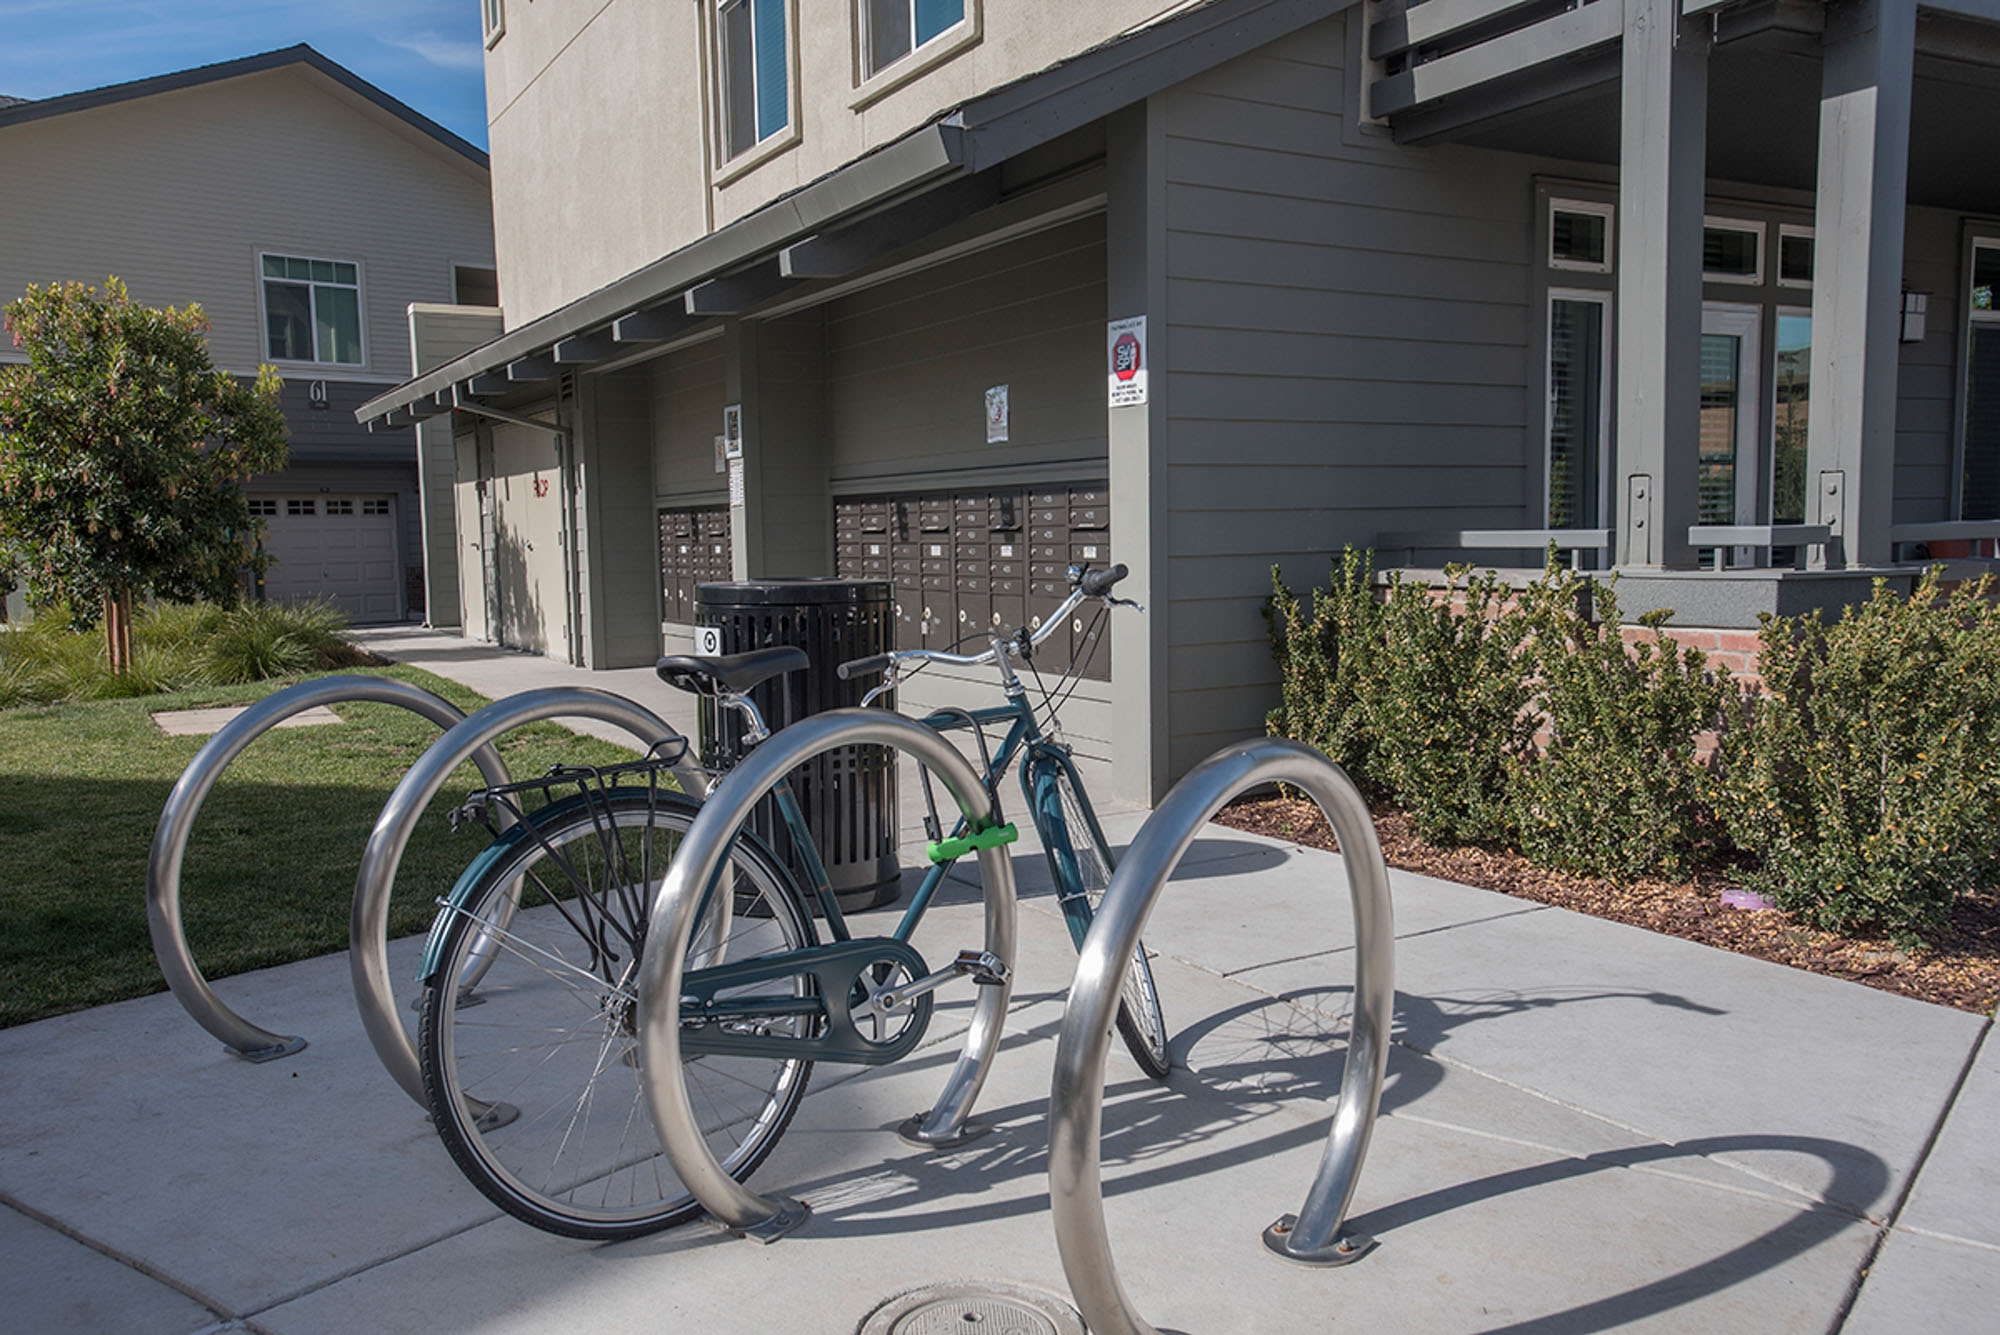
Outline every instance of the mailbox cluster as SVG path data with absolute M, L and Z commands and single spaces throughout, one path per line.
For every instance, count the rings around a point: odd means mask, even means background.
M 661 567 L 662 621 L 691 625 L 695 619 L 695 596 L 697 584 L 729 581 L 732 577 L 730 513 L 724 506 L 659 510 L 659 544 Z
M 1065 573 L 1071 564 L 1109 565 L 1108 488 L 1100 483 L 1047 485 L 843 499 L 835 504 L 836 573 L 843 578 L 888 579 L 895 588 L 897 647 L 980 651 L 992 629 L 1037 626 L 1069 593 Z M 1087 679 L 1110 679 L 1110 647 L 1096 606 L 1090 606 L 1046 641 L 1039 652 L 1040 663 L 1055 672 L 1075 661 Z

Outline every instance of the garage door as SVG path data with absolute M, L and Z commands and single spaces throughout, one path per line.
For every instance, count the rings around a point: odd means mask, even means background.
M 353 494 L 251 498 L 251 507 L 265 522 L 264 552 L 273 559 L 265 577 L 265 597 L 274 601 L 330 600 L 358 623 L 397 620 L 402 614 L 395 506 L 392 496 Z

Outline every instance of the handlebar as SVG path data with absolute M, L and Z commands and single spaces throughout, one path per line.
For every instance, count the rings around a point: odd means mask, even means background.
M 1129 574 L 1126 564 L 1120 563 L 1102 570 L 1086 571 L 1081 574 L 1077 586 L 1084 595 L 1090 597 L 1105 597 L 1115 585 Z
M 1038 629 L 1024 636 L 1028 645 L 1040 645 L 1085 598 L 1100 598 L 1112 603 L 1137 607 L 1138 604 L 1110 597 L 1111 589 L 1129 574 L 1127 566 L 1121 563 L 1102 570 L 1070 570 L 1072 591 L 1064 602 L 1051 612 Z M 976 654 L 961 654 L 925 649 L 900 650 L 870 656 L 835 665 L 836 676 L 843 681 L 893 670 L 900 661 L 917 661 L 958 666 L 979 666 L 995 662 L 1000 651 L 996 644 Z M 1014 652 L 1015 640 L 1006 640 L 1008 652 Z
M 890 653 L 881 653 L 837 665 L 835 669 L 836 676 L 841 680 L 845 681 L 857 676 L 867 676 L 879 673 L 887 669 L 894 661 L 894 655 Z

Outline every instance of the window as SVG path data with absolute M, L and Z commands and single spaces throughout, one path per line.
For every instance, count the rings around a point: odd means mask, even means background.
M 790 123 L 789 64 L 787 48 L 787 0 L 722 0 L 717 9 L 723 158 L 731 160 L 787 129 Z
M 310 516 L 316 514 L 316 502 L 311 499 L 288 499 L 286 503 L 286 512 L 288 516 Z
M 1550 205 L 1549 224 L 1550 241 L 1548 262 L 1551 268 L 1606 273 L 1612 271 L 1612 205 L 1565 200 L 1553 200 Z
M 1773 377 L 1775 402 L 1772 447 L 1772 522 L 1780 524 L 1805 523 L 1805 495 L 1807 432 L 1811 365 L 1812 323 L 1810 311 L 1781 308 L 1777 315 Z
M 1599 518 L 1604 437 L 1603 427 L 1607 297 L 1597 293 L 1554 291 L 1550 293 L 1548 395 L 1548 528 L 1596 527 Z
M 2000 519 L 2000 238 L 1979 238 L 1973 242 L 1969 256 L 1967 369 L 1960 517 L 1965 520 Z
M 390 502 L 386 499 L 369 499 L 362 502 L 362 515 L 387 515 L 390 510 Z
M 484 44 L 488 49 L 492 48 L 505 32 L 504 0 L 481 0 L 481 9 Z
M 357 265 L 346 262 L 265 254 L 261 258 L 268 355 L 271 360 L 359 365 L 363 360 Z
M 496 269 L 489 266 L 454 265 L 454 296 L 457 304 L 490 307 L 500 306 Z
M 966 0 L 861 0 L 863 73 L 868 78 L 966 22 Z
M 253 498 L 248 501 L 249 511 L 252 515 L 261 516 L 276 516 L 278 512 L 276 499 L 258 498 Z
M 1778 281 L 1781 286 L 1809 287 L 1812 283 L 1814 255 L 1814 237 L 1811 229 L 1792 225 L 1781 225 L 1780 232 L 1778 267 Z
M 354 514 L 354 502 L 349 499 L 329 499 L 326 503 L 326 513 L 330 516 L 350 516 Z
M 1706 219 L 1703 236 L 1703 268 L 1705 281 L 1760 285 L 1762 281 L 1762 248 L 1764 229 L 1762 224 Z

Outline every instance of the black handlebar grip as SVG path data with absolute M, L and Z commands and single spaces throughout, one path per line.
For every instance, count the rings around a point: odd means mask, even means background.
M 837 677 L 844 681 L 860 676 L 866 676 L 878 674 L 886 670 L 893 662 L 893 654 L 883 653 L 839 664 L 835 670 Z
M 1102 597 L 1108 594 L 1115 585 L 1129 574 L 1126 564 L 1119 563 L 1105 569 L 1086 571 L 1080 579 L 1079 587 L 1085 595 L 1093 597 Z

